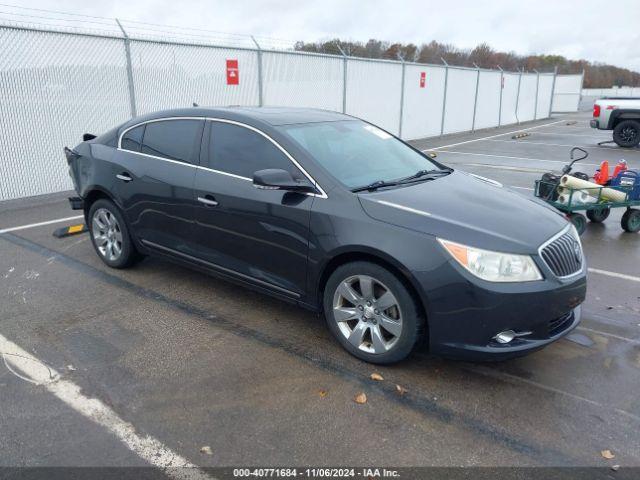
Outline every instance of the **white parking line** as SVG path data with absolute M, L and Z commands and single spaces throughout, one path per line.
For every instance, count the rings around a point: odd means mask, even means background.
M 520 167 L 504 165 L 499 165 L 479 163 L 458 163 L 448 162 L 451 164 L 476 167 L 493 169 L 513 171 L 525 173 L 533 173 L 537 174 L 546 172 L 546 170 L 532 168 Z
M 492 139 L 488 139 L 485 141 L 495 142 L 520 144 L 533 145 L 539 145 L 559 147 L 563 147 L 572 148 L 576 146 L 572 144 L 560 144 L 554 143 L 538 142 L 526 140 L 508 140 Z M 611 151 L 617 151 L 624 154 L 640 153 L 640 149 L 636 150 L 625 149 L 625 150 L 620 149 L 617 147 L 607 147 L 594 145 L 594 146 L 579 145 L 580 148 L 589 149 L 599 149 Z
M 622 336 L 599 330 L 589 328 L 582 326 L 578 326 L 577 329 L 578 330 L 586 331 L 592 333 L 613 338 L 624 341 L 628 341 L 628 342 L 640 344 L 640 340 Z
M 150 464 L 162 470 L 168 476 L 179 480 L 196 479 L 207 479 L 211 478 L 202 470 L 164 445 L 158 440 L 148 435 L 141 436 L 136 431 L 134 426 L 120 418 L 112 409 L 96 398 L 90 398 L 82 394 L 79 386 L 68 380 L 62 379 L 59 373 L 0 334 L 0 352 L 6 365 L 13 373 L 14 369 L 21 371 L 19 377 L 32 383 L 43 386 L 46 390 L 77 412 L 106 429 L 114 435 L 128 448 Z
M 42 226 L 74 220 L 80 219 L 85 217 L 83 215 L 74 216 L 70 217 L 55 219 L 53 220 L 36 223 L 19 226 L 2 229 L 0 230 L 0 234 L 5 233 L 27 229 Z
M 522 157 L 502 155 L 480 153 L 470 152 L 465 152 L 446 150 L 444 150 L 440 153 L 449 153 L 463 155 L 479 156 L 501 158 L 542 162 L 566 164 L 570 162 L 570 160 L 563 161 L 557 160 L 552 160 L 544 159 L 529 157 Z M 599 166 L 599 164 L 585 163 L 580 163 L 580 165 Z
M 635 282 L 640 282 L 640 277 L 614 272 L 593 268 L 588 268 L 588 272 L 607 276 Z
M 587 137 L 592 139 L 596 141 L 602 141 L 611 140 L 611 137 L 596 137 L 592 135 L 584 134 L 567 133 L 549 132 L 536 132 L 537 135 L 547 135 L 564 136 Z
M 510 135 L 531 130 L 564 122 L 566 120 L 557 121 L 522 129 L 504 133 L 488 136 L 447 145 L 436 147 L 429 149 L 421 150 L 424 152 L 429 152 L 435 150 L 471 143 L 479 141 L 498 137 L 506 135 Z

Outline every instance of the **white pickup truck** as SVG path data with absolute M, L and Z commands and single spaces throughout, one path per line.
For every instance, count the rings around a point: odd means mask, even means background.
M 638 146 L 640 142 L 640 97 L 605 97 L 595 101 L 593 109 L 593 118 L 590 122 L 590 127 L 605 130 L 613 130 L 613 141 L 621 147 L 630 148 Z

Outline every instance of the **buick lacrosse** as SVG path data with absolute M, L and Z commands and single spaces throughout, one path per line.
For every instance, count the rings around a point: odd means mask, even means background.
M 157 255 L 213 274 L 322 313 L 332 334 L 348 352 L 371 363 L 396 363 L 418 348 L 440 355 L 478 360 L 503 359 L 537 350 L 565 335 L 578 324 L 586 289 L 586 266 L 578 234 L 563 216 L 533 198 L 527 198 L 491 180 L 446 167 L 382 129 L 351 116 L 314 109 L 238 108 L 192 108 L 157 112 L 131 120 L 97 137 L 86 133 L 83 142 L 65 152 L 77 196 L 70 199 L 72 209 L 83 209 L 93 245 L 101 261 L 114 268 L 126 268 L 145 255 Z

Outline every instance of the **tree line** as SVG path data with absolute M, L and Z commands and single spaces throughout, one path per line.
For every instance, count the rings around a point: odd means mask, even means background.
M 583 60 L 572 60 L 560 55 L 519 55 L 513 52 L 496 51 L 484 42 L 472 49 L 461 49 L 449 44 L 433 41 L 421 45 L 394 43 L 372 39 L 365 43 L 335 39 L 321 42 L 296 42 L 295 49 L 301 51 L 334 54 L 345 54 L 351 56 L 378 59 L 388 59 L 397 60 L 402 58 L 406 61 L 422 63 L 441 64 L 443 58 L 449 65 L 494 69 L 498 66 L 508 71 L 516 71 L 520 70 L 545 72 L 552 71 L 557 65 L 559 73 L 572 74 L 580 74 L 584 70 L 584 88 L 608 88 L 614 86 L 640 86 L 640 73 L 611 65 Z

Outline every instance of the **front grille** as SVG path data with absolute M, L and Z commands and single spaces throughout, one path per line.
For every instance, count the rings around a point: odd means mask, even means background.
M 569 313 L 557 318 L 550 321 L 548 325 L 548 333 L 550 337 L 555 335 L 559 333 L 569 326 L 573 320 L 574 316 L 573 312 L 569 312 Z
M 542 248 L 540 253 L 542 258 L 554 274 L 559 277 L 566 277 L 581 270 L 583 259 L 583 253 L 580 241 L 575 238 L 570 230 Z

